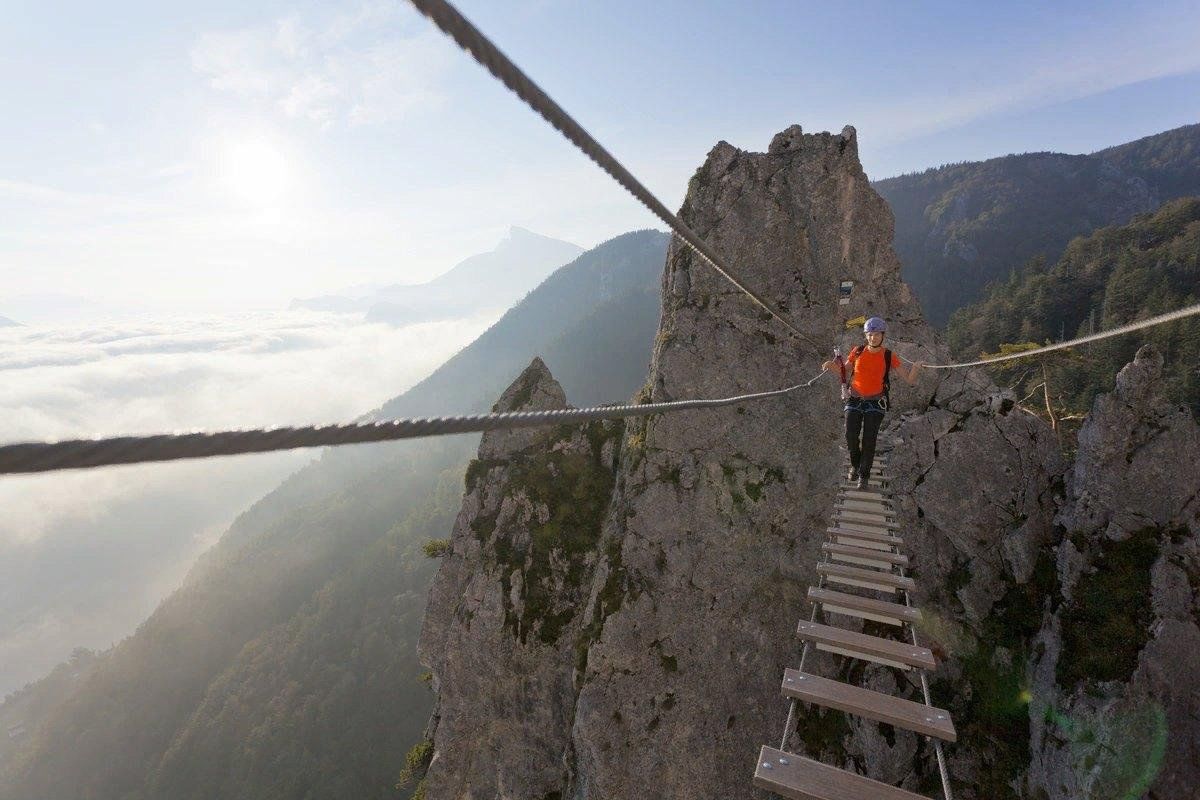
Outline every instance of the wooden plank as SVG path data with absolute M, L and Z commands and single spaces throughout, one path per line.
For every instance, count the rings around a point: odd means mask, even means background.
M 888 471 L 884 470 L 873 469 L 871 474 L 869 477 L 869 481 L 873 486 L 875 482 L 885 483 L 889 483 L 894 480 L 894 475 Z M 848 466 L 844 466 L 843 469 L 848 471 Z M 856 481 L 851 485 L 857 485 L 857 481 Z
M 915 591 L 916 585 L 913 579 L 896 574 L 846 565 L 824 562 L 817 564 L 817 572 L 831 581 L 865 588 L 878 589 L 882 591 Z
M 849 523 L 866 530 L 878 532 L 891 531 L 899 531 L 899 524 L 878 517 L 857 512 L 847 512 L 835 511 L 831 518 L 833 524 L 844 523 Z
M 841 521 L 839 522 L 831 522 L 831 524 L 848 531 L 863 533 L 869 533 L 877 535 L 896 535 L 896 532 L 889 528 L 853 521 Z
M 891 457 L 892 452 L 890 448 L 885 449 L 881 449 L 877 447 L 873 455 L 873 459 L 876 463 L 881 459 L 885 460 Z M 847 459 L 849 458 L 849 451 L 844 445 L 840 445 L 838 449 L 840 454 Z
M 880 493 L 843 489 L 838 492 L 836 499 L 837 502 L 845 502 L 866 503 L 876 507 L 882 506 L 889 507 L 893 505 L 893 498 Z
M 827 542 L 822 544 L 822 550 L 832 556 L 841 555 L 861 556 L 885 563 L 890 566 L 908 567 L 910 558 L 901 553 L 883 552 L 864 549 L 860 546 L 842 545 Z
M 867 485 L 877 491 L 884 491 L 890 483 L 890 479 L 886 480 L 882 480 L 876 477 L 871 477 Z M 858 486 L 857 482 L 842 481 L 841 486 L 842 489 L 852 489 L 856 490 Z
M 826 530 L 828 533 L 852 537 L 856 536 L 865 540 L 882 541 L 891 544 L 898 544 L 897 540 L 901 538 L 896 533 L 885 530 L 881 530 L 855 523 L 831 524 Z
M 891 552 L 892 545 L 882 542 L 878 542 L 845 537 L 840 535 L 834 539 L 835 543 L 842 545 L 861 547 L 867 549 L 873 549 L 882 552 Z
M 875 475 L 888 472 L 888 463 L 885 459 L 882 463 L 879 459 L 875 459 L 872 464 L 872 475 Z M 843 467 L 848 470 L 851 465 L 848 458 L 843 458 Z
M 848 521 L 860 522 L 864 524 L 877 526 L 894 527 L 898 524 L 894 513 L 876 510 L 854 510 L 846 509 L 839 505 L 835 505 L 834 514 Z
M 782 687 L 784 696 L 885 723 L 950 742 L 956 742 L 956 732 L 949 714 L 946 710 L 792 669 L 785 669 Z
M 834 506 L 834 515 L 847 517 L 847 522 L 873 527 L 895 527 L 899 524 L 894 514 L 889 511 L 884 512 L 849 509 L 839 503 Z M 869 514 L 873 519 L 858 519 Z M 888 519 L 882 519 L 885 514 Z
M 754 786 L 772 792 L 790 800 L 929 800 L 924 797 L 890 785 L 800 756 L 783 752 L 764 745 L 760 751 L 753 781 Z
M 886 460 L 880 462 L 879 459 L 875 459 L 872 464 L 872 476 L 882 474 L 889 474 L 888 463 Z M 847 470 L 851 467 L 848 457 L 843 457 L 842 463 L 843 469 Z
M 903 555 L 865 547 L 827 542 L 822 544 L 822 549 L 831 559 L 844 563 L 855 564 L 883 569 L 887 569 L 896 566 L 906 567 L 908 563 L 907 557 Z
M 839 497 L 835 500 L 835 509 L 852 512 L 860 512 L 886 515 L 894 518 L 894 511 L 890 503 L 883 501 L 877 501 L 854 499 Z
M 877 550 L 881 552 L 891 552 L 892 545 L 887 543 L 864 540 L 840 536 L 833 539 L 837 544 Z
M 840 494 L 848 498 L 869 500 L 874 499 L 880 502 L 891 502 L 890 495 L 870 490 L 858 490 L 855 488 L 844 488 L 840 490 Z M 847 486 L 854 486 L 852 483 Z
M 903 545 L 903 538 L 888 534 L 869 531 L 860 531 L 838 526 L 827 528 L 827 533 L 837 537 L 838 543 L 864 547 L 871 547 L 875 549 L 886 549 L 890 547 L 899 547 Z
M 937 665 L 930 650 L 901 642 L 872 636 L 835 627 L 802 620 L 798 625 L 797 632 L 800 638 L 814 642 L 819 648 L 848 655 L 855 658 L 899 666 L 903 668 L 914 667 L 933 670 Z
M 921 614 L 919 610 L 903 604 L 854 595 L 823 588 L 811 587 L 808 590 L 808 600 L 821 605 L 825 611 L 866 619 L 870 619 L 898 626 L 904 623 L 916 625 L 921 622 Z

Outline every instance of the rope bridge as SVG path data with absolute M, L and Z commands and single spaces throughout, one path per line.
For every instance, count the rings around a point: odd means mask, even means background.
M 928 737 L 934 745 L 945 800 L 953 800 L 941 742 L 956 742 L 957 734 L 948 711 L 933 706 L 926 673 L 937 666 L 932 650 L 919 646 L 916 630 L 922 613 L 911 605 L 911 596 L 917 585 L 904 571 L 909 566 L 891 492 L 886 451 L 880 451 L 878 475 L 863 492 L 847 481 L 839 490 L 816 571 L 819 583 L 806 594 L 813 607 L 809 618 L 798 623 L 797 635 L 804 643 L 796 669 L 785 669 L 780 692 L 791 701 L 779 749 L 762 746 L 753 779 L 754 785 L 797 800 L 928 800 L 922 796 L 787 751 L 793 732 L 797 700 L 903 728 Z M 804 671 L 805 662 L 812 647 L 851 659 L 917 672 L 922 689 L 923 704 Z M 848 617 L 879 622 L 907 632 L 911 645 L 902 639 L 877 637 L 827 623 Z M 826 589 L 826 583 L 849 587 L 845 590 Z M 865 596 L 864 591 L 883 595 L 884 599 Z M 818 610 L 829 620 L 817 623 Z M 903 595 L 903 603 L 896 602 L 896 593 Z

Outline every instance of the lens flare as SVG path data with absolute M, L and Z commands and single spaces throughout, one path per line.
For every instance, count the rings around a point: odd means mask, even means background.
M 1136 800 L 1144 795 L 1160 771 L 1165 754 L 1168 734 L 1166 717 L 1162 707 L 1153 701 L 1129 701 L 1072 719 L 1051 708 L 1046 709 L 1046 720 L 1064 734 L 1082 797 L 1091 800 Z

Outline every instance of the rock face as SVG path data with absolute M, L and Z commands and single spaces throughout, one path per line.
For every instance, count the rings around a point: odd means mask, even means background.
M 835 382 L 827 377 L 807 390 L 742 406 L 637 418 L 618 424 L 486 436 L 471 471 L 450 554 L 432 590 L 421 647 L 440 697 L 429 731 L 434 751 L 425 784 L 429 798 L 752 797 L 750 778 L 759 745 L 779 743 L 788 709 L 778 690 L 783 667 L 797 665 L 796 622 L 803 616 L 840 470 L 841 410 Z M 1023 797 L 1030 763 L 1029 660 L 1057 581 L 1053 551 L 1065 467 L 1051 431 L 978 372 L 926 372 L 912 388 L 895 376 L 889 429 L 901 520 L 929 624 L 922 634 L 938 649 L 944 664 L 932 678 L 934 701 L 953 711 L 961 740 L 948 750 L 956 797 Z M 690 184 L 681 217 L 811 339 L 832 350 L 861 340 L 845 323 L 865 314 L 889 319 L 889 345 L 906 359 L 947 360 L 905 284 L 891 246 L 892 218 L 859 166 L 855 131 L 806 135 L 795 125 L 774 138 L 767 153 L 749 153 L 718 143 Z M 643 400 L 715 397 L 789 385 L 811 377 L 827 355 L 796 339 L 677 241 L 667 254 L 660 326 Z M 938 773 L 931 746 L 914 734 L 800 706 L 789 748 L 915 791 L 934 792 Z M 821 653 L 811 654 L 804 668 L 915 699 L 921 691 L 915 677 Z M 500 400 L 501 409 L 562 406 L 562 392 L 536 360 Z
M 432 670 L 438 695 L 433 728 L 434 756 L 425 780 L 428 797 L 546 797 L 561 789 L 569 777 L 566 759 L 575 710 L 576 674 L 586 653 L 575 646 L 591 622 L 585 608 L 592 578 L 603 555 L 601 528 L 611 495 L 615 460 L 622 424 L 599 422 L 583 427 L 521 429 L 486 433 L 467 475 L 467 492 L 451 538 L 451 551 L 432 586 L 418 656 Z M 564 393 L 540 359 L 535 359 L 497 402 L 497 411 L 531 411 L 566 407 Z
M 1200 786 L 1200 695 L 1195 688 L 1200 669 L 1200 439 L 1200 429 L 1186 409 L 1168 406 L 1155 392 L 1162 365 L 1162 357 L 1148 344 L 1118 376 L 1114 393 L 1098 398 L 1079 436 L 1079 452 L 1066 483 L 1066 502 L 1059 520 L 1067 533 L 1057 558 L 1059 592 L 1054 598 L 1055 611 L 1039 633 L 1031 710 L 1033 757 L 1030 783 L 1054 800 L 1081 797 L 1165 797 L 1194 797 Z

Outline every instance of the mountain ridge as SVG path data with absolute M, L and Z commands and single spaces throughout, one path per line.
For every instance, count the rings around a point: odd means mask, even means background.
M 952 164 L 873 182 L 873 186 L 887 200 L 895 218 L 895 248 L 903 266 L 904 279 L 916 290 L 928 319 L 942 327 L 956 308 L 981 299 L 988 283 L 1005 278 L 1011 269 L 1038 255 L 1055 262 L 1071 239 L 1109 225 L 1126 223 L 1136 214 L 1154 210 L 1163 202 L 1185 195 L 1200 194 L 1200 125 L 1189 125 L 1084 155 L 1044 152 L 1008 155 L 977 162 Z
M 502 240 L 489 251 L 469 256 L 430 280 L 413 284 L 385 284 L 364 289 L 354 297 L 335 295 L 293 300 L 290 307 L 346 313 L 364 313 L 366 319 L 398 325 L 472 315 L 485 310 L 506 308 L 536 286 L 556 269 L 583 253 L 583 249 L 572 243 L 540 235 L 513 225 Z

